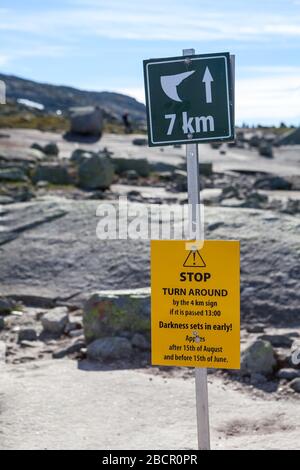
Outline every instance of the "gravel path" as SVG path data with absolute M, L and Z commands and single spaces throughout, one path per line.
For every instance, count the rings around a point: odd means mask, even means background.
M 75 361 L 61 360 L 37 362 L 20 366 L 3 366 L 1 373 L 0 418 L 0 449 L 195 449 L 197 445 L 195 414 L 194 380 L 190 378 L 174 377 L 164 377 L 145 370 L 115 370 L 99 371 L 89 368 L 79 369 Z M 292 398 L 277 401 L 272 395 L 260 396 L 239 390 L 239 385 L 225 382 L 222 378 L 209 375 L 209 391 L 212 449 L 300 449 L 300 425 L 299 402 Z

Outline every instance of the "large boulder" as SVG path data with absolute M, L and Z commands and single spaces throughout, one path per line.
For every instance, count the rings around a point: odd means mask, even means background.
M 139 159 L 131 158 L 113 158 L 112 162 L 115 168 L 115 172 L 118 174 L 122 174 L 125 173 L 130 170 L 135 170 L 138 175 L 144 177 L 145 177 L 149 176 L 150 172 L 150 165 L 147 159 L 143 158 L 137 158 Z
M 273 151 L 272 147 L 268 142 L 262 141 L 259 145 L 259 155 L 269 158 L 273 158 Z
M 52 184 L 59 184 L 63 185 L 71 183 L 71 179 L 66 166 L 62 164 L 58 163 L 45 163 L 37 165 L 37 166 L 32 175 L 32 180 L 35 184 L 39 181 L 46 181 Z
M 241 359 L 241 372 L 250 375 L 254 373 L 258 373 L 264 375 L 268 375 L 272 374 L 276 365 L 275 353 L 272 346 L 270 342 L 258 339 L 251 344 L 242 354 Z
M 101 109 L 97 107 L 79 107 L 71 109 L 71 127 L 70 129 L 71 133 L 76 134 L 90 136 L 94 136 L 101 137 L 103 130 L 103 113 Z
M 106 360 L 121 359 L 126 358 L 130 356 L 132 352 L 132 348 L 131 344 L 128 339 L 121 337 L 106 337 L 101 339 L 98 339 L 89 344 L 87 348 L 87 358 L 95 360 Z
M 83 322 L 85 338 L 88 343 L 96 339 L 108 336 L 114 336 L 126 332 L 133 333 L 149 333 L 150 329 L 150 288 L 141 288 L 139 289 L 112 291 L 101 291 L 93 295 L 86 303 L 84 309 Z
M 105 189 L 109 188 L 113 180 L 114 174 L 114 167 L 112 163 L 110 158 L 104 153 L 97 153 L 99 154 L 94 154 L 89 158 L 84 158 L 80 164 L 78 170 L 79 186 L 85 189 Z

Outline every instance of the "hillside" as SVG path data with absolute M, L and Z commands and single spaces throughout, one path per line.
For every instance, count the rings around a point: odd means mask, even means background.
M 37 82 L 13 76 L 0 73 L 0 80 L 4 81 L 6 85 L 7 100 L 17 101 L 19 99 L 25 99 L 42 104 L 47 112 L 52 112 L 58 110 L 67 111 L 70 107 L 79 106 L 98 105 L 104 109 L 108 115 L 119 119 L 126 110 L 129 113 L 132 119 L 140 122 L 145 120 L 145 105 L 128 96 L 117 93 L 104 91 L 100 92 L 86 91 L 66 86 L 60 86 Z

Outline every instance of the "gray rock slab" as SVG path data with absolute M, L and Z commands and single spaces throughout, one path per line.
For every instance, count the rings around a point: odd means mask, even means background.
M 149 286 L 150 280 L 150 259 L 149 240 L 99 240 L 96 235 L 96 229 L 100 219 L 96 214 L 98 201 L 76 201 L 49 197 L 42 200 L 27 203 L 8 205 L 0 223 L 7 242 L 1 246 L 0 255 L 1 270 L 0 275 L 1 294 L 15 295 L 42 296 L 52 299 L 69 299 L 76 303 L 88 298 L 92 294 L 100 290 L 139 288 Z M 205 225 L 214 229 L 206 228 L 206 239 L 234 239 L 241 240 L 241 298 L 242 316 L 248 320 L 259 318 L 259 322 L 299 323 L 300 307 L 299 278 L 300 253 L 299 222 L 296 217 L 264 210 L 216 207 L 205 207 Z M 131 209 L 141 208 L 141 204 L 129 203 Z

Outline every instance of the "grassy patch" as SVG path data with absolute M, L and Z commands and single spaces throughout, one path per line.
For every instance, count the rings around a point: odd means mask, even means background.
M 15 128 L 38 129 L 44 131 L 65 131 L 69 129 L 69 121 L 65 117 L 52 115 L 47 115 L 37 116 L 33 114 L 30 113 L 26 114 L 20 114 L 4 115 L 0 116 L 0 128 Z

